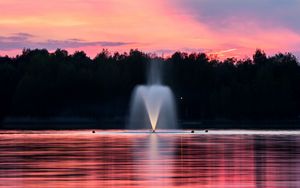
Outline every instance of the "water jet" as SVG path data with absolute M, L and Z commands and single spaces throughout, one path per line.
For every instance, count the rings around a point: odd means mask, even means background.
M 153 134 L 157 128 L 162 129 L 176 129 L 177 127 L 176 108 L 173 93 L 169 87 L 161 84 L 159 62 L 150 62 L 150 71 L 148 75 L 148 83 L 145 85 L 140 85 L 135 88 L 132 95 L 131 102 L 130 112 L 129 127 L 131 129 L 147 129 L 151 127 Z

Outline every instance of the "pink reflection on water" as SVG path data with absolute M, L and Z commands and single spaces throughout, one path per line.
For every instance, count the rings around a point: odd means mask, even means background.
M 108 134 L 93 134 L 89 130 L 85 131 L 60 131 L 34 132 L 0 131 L 0 187 L 35 187 L 131 187 L 135 188 L 146 187 L 202 187 L 206 188 L 231 187 L 247 188 L 300 187 L 300 138 L 296 135 L 286 134 L 282 135 L 236 134 L 220 134 L 216 135 L 210 134 L 123 134 L 119 131 Z
M 173 164 L 175 160 L 174 152 L 175 148 L 174 145 L 176 141 L 177 137 L 173 137 L 172 135 L 164 136 L 157 134 L 150 134 L 145 137 L 143 142 L 136 142 L 134 150 L 133 148 L 133 153 L 139 153 L 141 154 L 134 156 L 136 176 L 135 178 L 139 180 L 140 183 L 139 186 L 144 187 L 172 187 L 173 183 L 173 178 L 171 178 L 175 176 L 174 168 Z

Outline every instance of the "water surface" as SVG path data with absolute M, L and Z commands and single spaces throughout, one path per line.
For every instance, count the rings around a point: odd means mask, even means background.
M 21 187 L 31 188 L 42 187 L 83 187 L 130 187 L 134 188 L 151 187 L 171 187 L 236 188 L 252 188 L 300 187 L 300 131 L 210 131 L 206 133 L 201 130 L 192 135 L 186 131 L 169 131 L 150 135 L 147 131 L 103 131 L 97 130 L 94 135 L 90 129 L 83 131 L 0 131 L 0 187 L 12 188 Z

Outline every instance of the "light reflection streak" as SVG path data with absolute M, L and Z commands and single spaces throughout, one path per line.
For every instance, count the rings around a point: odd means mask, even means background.
M 137 172 L 137 178 L 144 181 L 138 181 L 140 182 L 139 186 L 144 187 L 150 188 L 155 187 L 170 187 L 173 185 L 173 181 L 172 177 L 174 173 L 173 171 L 174 167 L 173 166 L 175 158 L 174 153 L 176 138 L 169 135 L 150 134 L 144 138 L 144 142 L 137 143 L 136 147 L 133 152 L 141 153 L 144 155 L 136 155 L 135 159 L 136 166 L 139 167 L 135 169 Z

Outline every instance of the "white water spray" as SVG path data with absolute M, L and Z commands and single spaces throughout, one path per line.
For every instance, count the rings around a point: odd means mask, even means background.
M 132 95 L 131 103 L 130 116 L 129 129 L 138 129 L 151 128 L 154 132 L 157 128 L 162 129 L 173 129 L 177 128 L 176 108 L 174 100 L 173 94 L 170 88 L 161 84 L 159 62 L 151 62 L 151 66 L 148 79 L 148 84 L 146 85 L 137 86 L 134 91 Z

